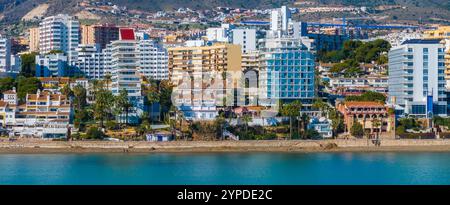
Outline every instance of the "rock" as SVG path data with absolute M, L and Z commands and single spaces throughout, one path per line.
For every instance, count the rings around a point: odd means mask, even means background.
M 334 149 L 338 148 L 338 145 L 335 143 L 328 143 L 324 146 L 322 147 L 326 150 Z

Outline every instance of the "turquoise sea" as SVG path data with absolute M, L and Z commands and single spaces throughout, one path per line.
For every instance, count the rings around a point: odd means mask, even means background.
M 46 185 L 90 185 L 94 184 L 159 185 L 168 184 L 173 185 L 246 184 L 257 185 L 261 184 L 286 185 L 296 184 L 303 185 L 342 184 L 450 184 L 450 152 L 438 152 L 422 153 L 408 152 L 356 153 L 347 153 L 181 153 L 123 154 L 0 154 L 0 184 L 19 185 L 29 184 Z

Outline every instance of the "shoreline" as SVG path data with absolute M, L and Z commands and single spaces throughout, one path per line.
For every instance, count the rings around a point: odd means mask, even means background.
M 347 140 L 340 139 L 336 140 L 306 140 L 274 141 L 184 141 L 162 142 L 116 142 L 94 141 L 75 141 L 69 142 L 47 141 L 40 140 L 34 141 L 0 142 L 0 154 L 35 154 L 78 153 L 82 154 L 87 153 L 248 153 L 252 152 L 256 153 L 260 152 L 273 153 L 313 153 L 336 152 L 450 152 L 450 140 L 398 140 L 388 139 L 382 140 L 381 146 L 377 147 L 370 143 L 365 139 L 353 139 Z

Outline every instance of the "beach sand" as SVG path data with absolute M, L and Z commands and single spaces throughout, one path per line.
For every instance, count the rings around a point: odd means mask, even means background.
M 0 142 L 0 154 L 13 153 L 33 154 L 36 153 L 164 153 L 225 152 L 302 152 L 306 153 L 317 152 L 450 152 L 450 140 L 383 140 L 380 147 L 376 147 L 372 143 L 362 139 L 358 140 L 324 140 L 314 141 L 310 140 L 268 141 L 185 141 L 163 142 L 116 142 L 94 141 L 85 141 L 63 142 L 37 140 L 33 141 Z

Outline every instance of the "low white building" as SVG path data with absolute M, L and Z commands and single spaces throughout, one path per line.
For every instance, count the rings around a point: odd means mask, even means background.
M 15 90 L 11 90 L 3 93 L 4 97 L 0 102 L 0 127 L 6 129 L 11 136 L 35 137 L 48 138 L 66 138 L 71 126 L 70 122 L 73 112 L 68 99 L 65 95 L 57 94 L 52 94 L 48 92 L 41 92 L 39 91 L 35 94 L 27 94 L 25 103 L 21 104 L 18 99 L 17 94 Z
M 315 117 L 311 119 L 308 125 L 308 129 L 313 129 L 317 131 L 321 136 L 323 138 L 331 138 L 332 136 L 331 120 L 328 119 L 324 117 L 317 118 L 319 117 Z
M 219 114 L 217 109 L 216 106 L 211 105 L 199 106 L 183 106 L 183 105 L 179 107 L 180 111 L 182 111 L 184 115 L 185 119 L 189 120 L 198 121 L 207 121 L 216 119 L 217 115 Z

